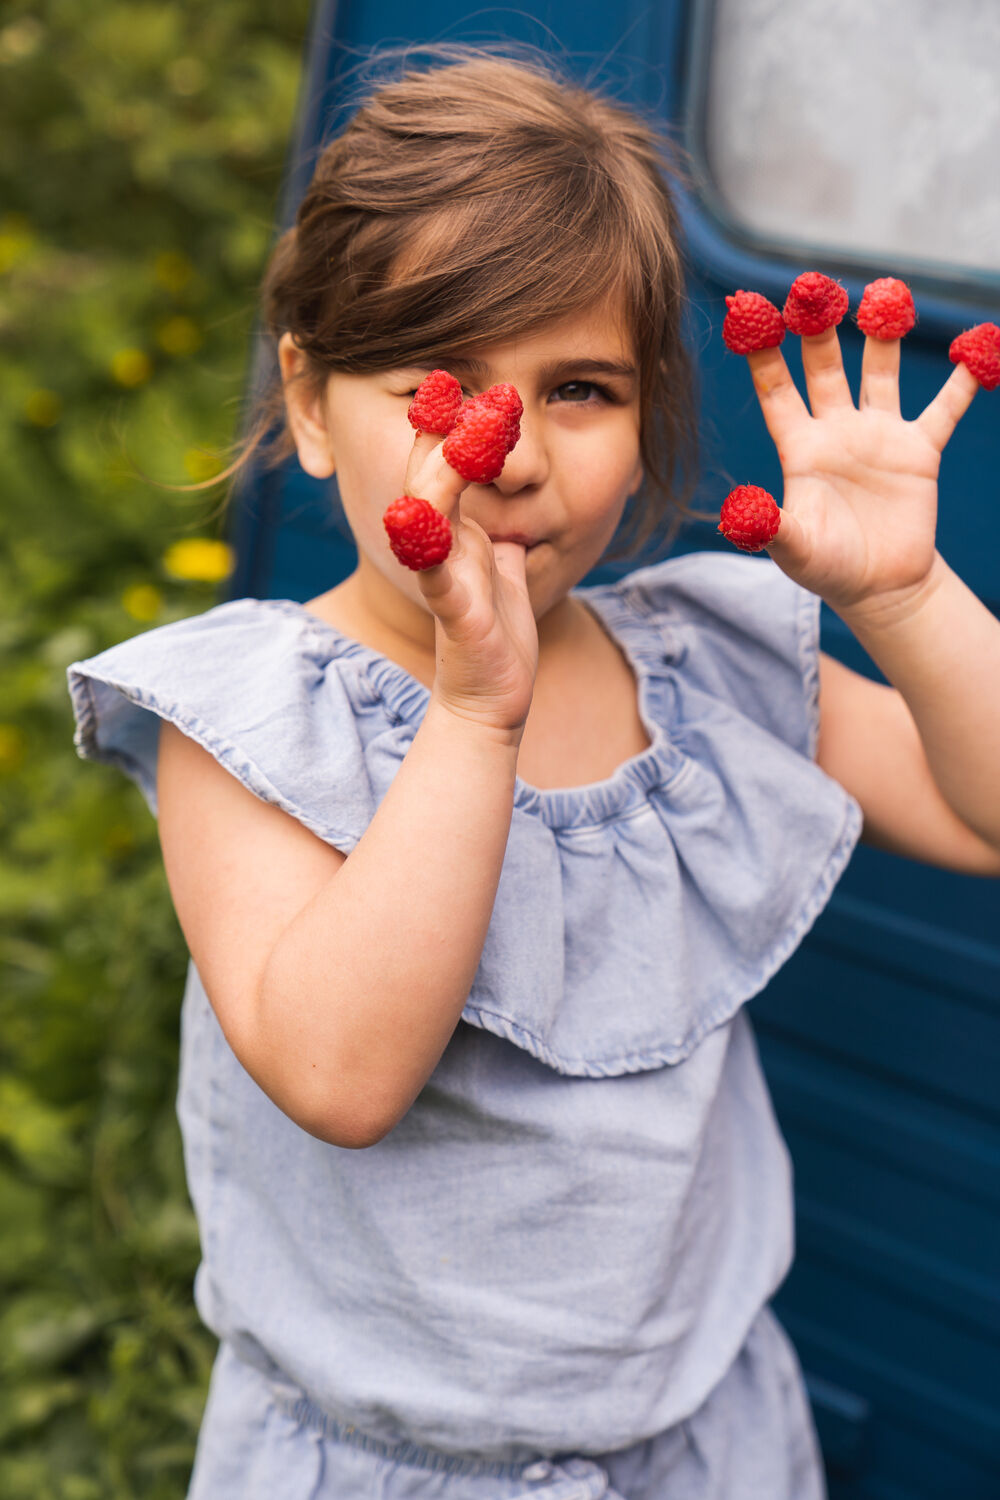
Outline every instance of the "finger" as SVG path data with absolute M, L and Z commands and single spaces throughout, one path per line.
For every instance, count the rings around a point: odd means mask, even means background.
M 854 403 L 844 369 L 840 341 L 835 326 L 819 334 L 801 336 L 801 352 L 810 408 L 813 416 L 818 417 L 835 410 L 853 409 Z
M 922 428 L 938 451 L 942 451 L 949 440 L 958 422 L 967 410 L 979 388 L 979 382 L 965 365 L 959 363 L 938 393 L 916 420 L 916 425 Z
M 453 521 L 458 519 L 459 498 L 468 483 L 443 457 L 443 436 L 422 432 L 417 434 L 408 461 L 404 482 L 404 493 L 424 499 Z
M 789 372 L 783 356 L 776 347 L 751 352 L 746 358 L 766 426 L 781 456 L 782 444 L 788 433 L 810 419 L 808 410 Z
M 900 339 L 884 340 L 872 337 L 865 337 L 859 398 L 859 409 L 872 408 L 900 415 L 899 379 L 900 359 Z

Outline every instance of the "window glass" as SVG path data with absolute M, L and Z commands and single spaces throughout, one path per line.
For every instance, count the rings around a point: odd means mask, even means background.
M 704 149 L 710 177 L 731 221 L 772 243 L 821 247 L 876 265 L 925 264 L 928 270 L 962 267 L 1000 273 L 1000 4 L 993 0 L 756 0 L 716 0 L 707 75 Z

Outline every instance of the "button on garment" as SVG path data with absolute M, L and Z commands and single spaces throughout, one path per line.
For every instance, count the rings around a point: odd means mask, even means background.
M 580 1462 L 654 1439 L 698 1412 L 735 1363 L 792 1258 L 791 1166 L 772 1111 L 745 1005 L 795 949 L 826 902 L 860 835 L 861 808 L 816 764 L 819 600 L 789 581 L 770 559 L 693 554 L 640 570 L 616 585 L 578 591 L 631 661 L 650 745 L 600 784 L 543 791 L 518 782 L 505 860 L 481 962 L 459 1026 L 417 1101 L 391 1134 L 366 1151 L 346 1151 L 309 1137 L 269 1101 L 230 1052 L 193 965 L 184 997 L 180 1115 L 204 1255 L 195 1290 L 200 1313 L 233 1353 L 334 1422 L 375 1442 L 521 1466 L 569 1454 Z M 69 669 L 80 753 L 118 764 L 138 782 L 154 811 L 157 719 L 169 717 L 252 790 L 346 853 L 360 840 L 419 726 L 429 693 L 393 662 L 341 635 L 292 602 L 243 599 L 148 633 Z

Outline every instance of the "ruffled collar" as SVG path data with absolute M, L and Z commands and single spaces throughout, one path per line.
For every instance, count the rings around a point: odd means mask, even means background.
M 686 757 L 667 735 L 671 672 L 683 649 L 662 617 L 651 613 L 642 594 L 629 589 L 627 582 L 576 589 L 572 595 L 588 608 L 628 660 L 637 681 L 639 714 L 651 743 L 647 749 L 625 760 L 610 777 L 588 784 L 562 788 L 538 788 L 516 777 L 514 809 L 536 818 L 552 829 L 588 828 L 639 811 L 645 805 L 650 791 L 668 785 L 685 769 Z M 393 660 L 346 635 L 292 599 L 246 600 L 246 602 L 292 615 L 302 621 L 318 645 L 323 642 L 331 658 L 355 660 L 375 696 L 395 722 L 418 728 L 431 696 L 426 686 Z

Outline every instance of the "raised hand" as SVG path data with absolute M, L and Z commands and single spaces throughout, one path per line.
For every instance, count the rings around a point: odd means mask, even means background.
M 941 453 L 978 388 L 978 381 L 964 365 L 959 365 L 927 408 L 913 422 L 902 419 L 899 397 L 900 338 L 866 337 L 858 405 L 854 402 L 844 370 L 836 327 L 827 327 L 823 332 L 802 334 L 802 357 L 809 405 L 800 395 L 777 345 L 745 351 L 767 428 L 777 448 L 784 479 L 781 526 L 766 550 L 786 573 L 840 612 L 867 609 L 925 586 L 936 558 L 937 480 Z
M 478 442 L 476 411 L 471 423 L 454 424 L 453 414 L 440 423 L 448 433 L 417 430 L 404 481 L 405 494 L 427 502 L 450 531 L 450 547 L 441 546 L 442 561 L 416 570 L 421 593 L 435 617 L 436 669 L 433 696 L 453 712 L 507 733 L 520 734 L 530 707 L 538 661 L 537 628 L 527 589 L 524 546 L 508 542 L 492 542 L 481 526 L 461 515 L 460 496 L 470 482 L 487 483 L 501 472 L 504 457 L 516 441 L 517 417 L 507 440 L 496 446 L 490 435 L 497 424 L 484 421 L 486 442 Z

